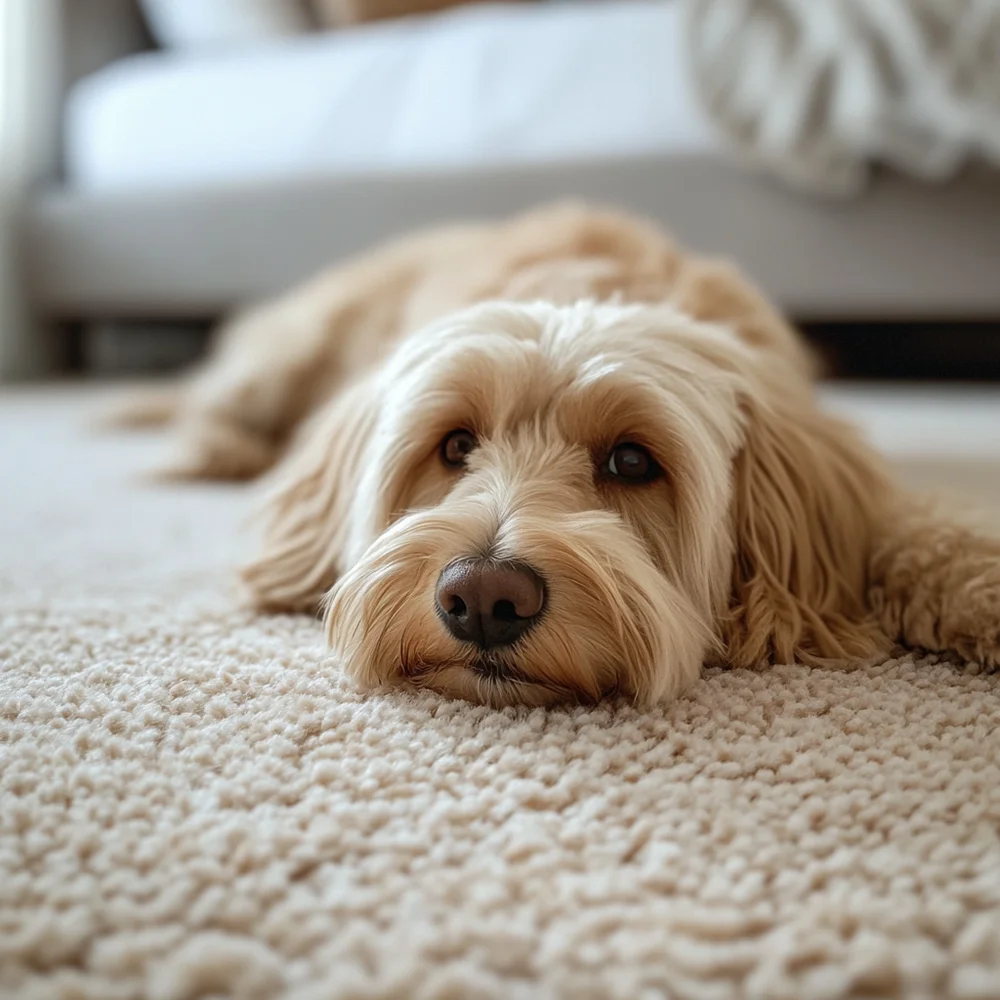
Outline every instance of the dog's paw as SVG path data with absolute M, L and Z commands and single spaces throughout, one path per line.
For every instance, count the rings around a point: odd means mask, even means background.
M 970 567 L 971 575 L 964 583 L 958 583 L 943 604 L 937 628 L 942 646 L 968 662 L 981 664 L 992 669 L 1000 668 L 1000 560 L 986 567 Z
M 911 647 L 940 652 L 966 662 L 993 668 L 1000 667 L 1000 540 L 961 525 L 929 518 L 918 520 L 891 536 L 873 561 L 873 574 L 878 583 L 870 595 L 871 603 L 887 633 Z
M 243 481 L 255 478 L 270 468 L 278 458 L 278 449 L 273 442 L 241 427 L 221 422 L 205 423 L 183 427 L 174 455 L 154 474 L 156 479 L 174 481 L 210 480 Z
M 129 390 L 102 407 L 90 417 L 89 425 L 95 432 L 105 432 L 113 430 L 133 430 L 162 427 L 172 422 L 179 412 L 184 390 L 180 383 L 163 383 Z

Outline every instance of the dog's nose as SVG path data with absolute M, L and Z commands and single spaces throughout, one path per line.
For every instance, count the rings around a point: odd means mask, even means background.
M 532 568 L 522 563 L 467 559 L 453 562 L 442 571 L 436 589 L 437 610 L 445 625 L 455 638 L 489 648 L 513 643 L 537 622 L 544 607 L 546 594 L 544 582 Z

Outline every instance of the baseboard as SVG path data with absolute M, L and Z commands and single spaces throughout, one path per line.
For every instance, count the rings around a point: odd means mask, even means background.
M 211 324 L 203 322 L 97 322 L 85 325 L 81 332 L 81 367 L 86 374 L 97 376 L 143 375 L 173 371 L 187 367 L 204 354 Z
M 800 327 L 826 360 L 827 374 L 832 377 L 913 380 L 1000 381 L 1000 322 L 978 322 L 804 323 Z

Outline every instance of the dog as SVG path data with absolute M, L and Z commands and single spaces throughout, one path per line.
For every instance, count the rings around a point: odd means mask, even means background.
M 642 706 L 670 701 L 694 683 L 705 664 L 752 668 L 780 662 L 832 667 L 884 656 L 901 643 L 994 668 L 1000 661 L 1000 541 L 953 523 L 904 493 L 855 430 L 817 409 L 813 388 L 814 364 L 806 345 L 773 305 L 734 266 L 683 252 L 659 229 L 636 218 L 575 204 L 557 204 L 509 220 L 431 230 L 379 248 L 231 321 L 206 365 L 181 385 L 133 401 L 125 410 L 131 423 L 176 421 L 182 445 L 172 475 L 246 479 L 273 468 L 260 554 L 241 574 L 254 607 L 270 611 L 322 611 L 331 648 L 364 687 L 414 686 L 496 706 L 594 700 L 619 694 Z

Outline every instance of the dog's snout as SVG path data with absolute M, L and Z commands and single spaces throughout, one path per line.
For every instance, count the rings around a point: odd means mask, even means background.
M 544 581 L 531 567 L 522 563 L 467 559 L 453 562 L 442 571 L 436 587 L 436 603 L 439 616 L 455 638 L 489 648 L 513 643 L 538 621 L 545 604 L 546 594 Z

